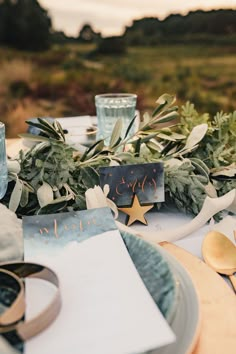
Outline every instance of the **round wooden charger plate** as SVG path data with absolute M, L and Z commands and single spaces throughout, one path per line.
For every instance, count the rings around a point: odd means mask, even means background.
M 200 334 L 195 348 L 192 352 L 192 354 L 234 354 L 236 351 L 236 297 L 233 291 L 220 276 L 209 267 L 202 261 L 176 245 L 167 242 L 163 242 L 159 244 L 164 248 L 180 262 L 189 273 L 198 292 L 201 305 L 201 325 Z

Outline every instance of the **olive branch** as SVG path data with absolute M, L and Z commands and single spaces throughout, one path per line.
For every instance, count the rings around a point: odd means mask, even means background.
M 103 139 L 97 141 L 87 149 L 81 147 L 75 148 L 66 142 L 66 137 L 60 124 L 55 120 L 51 123 L 39 117 L 36 123 L 28 120 L 28 124 L 40 129 L 40 135 L 26 134 L 20 136 L 31 141 L 36 144 L 25 153 L 21 151 L 17 161 L 8 160 L 9 178 L 8 190 L 2 202 L 19 215 L 27 215 L 53 213 L 62 211 L 86 209 L 85 194 L 86 190 L 99 184 L 99 167 L 104 166 L 156 162 L 163 161 L 165 173 L 165 185 L 166 203 L 170 202 L 182 211 L 196 215 L 200 210 L 207 195 L 214 197 L 221 195 L 236 187 L 236 112 L 228 114 L 218 112 L 212 119 L 207 113 L 199 114 L 192 103 L 187 102 L 180 110 L 175 104 L 175 97 L 164 93 L 156 102 L 156 107 L 152 114 L 145 113 L 137 131 L 132 136 L 130 133 L 136 117 L 132 119 L 124 135 L 122 137 L 122 118 L 116 121 L 108 146 Z

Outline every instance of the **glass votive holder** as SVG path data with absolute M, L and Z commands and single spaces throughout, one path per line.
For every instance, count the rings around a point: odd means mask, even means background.
M 137 98 L 137 94 L 123 93 L 109 93 L 107 94 L 100 94 L 95 96 L 95 102 L 97 118 L 98 130 L 97 139 L 105 139 L 105 143 L 108 144 L 111 136 L 112 131 L 116 122 L 120 118 L 122 118 L 123 126 L 122 134 L 121 138 L 124 138 L 124 135 L 129 125 L 131 120 L 134 118 L 135 114 Z M 134 123 L 129 133 L 129 137 L 135 133 L 135 125 Z
M 0 198 L 1 200 L 4 196 L 6 192 L 8 183 L 8 176 L 7 163 L 6 156 L 5 137 L 5 127 L 4 123 L 0 122 Z

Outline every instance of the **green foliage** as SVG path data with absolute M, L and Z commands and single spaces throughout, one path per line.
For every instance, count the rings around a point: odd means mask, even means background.
M 9 89 L 11 95 L 18 98 L 22 98 L 28 96 L 31 92 L 31 90 L 27 82 L 22 80 L 18 80 L 11 83 Z
M 194 105 L 187 102 L 185 106 L 182 107 L 181 124 L 178 131 L 183 134 L 188 134 L 192 130 L 194 126 L 204 123 L 208 123 L 208 130 L 204 138 L 200 143 L 198 147 L 194 152 L 194 156 L 207 164 L 209 168 L 219 168 L 222 166 L 227 166 L 236 161 L 236 110 L 232 113 L 228 114 L 221 112 L 217 113 L 211 120 L 208 114 L 200 114 L 195 110 Z
M 129 61 L 114 68 L 114 75 L 125 80 L 126 82 L 129 81 L 136 84 L 142 84 L 145 82 L 150 82 L 152 75 L 150 71 L 150 68 L 149 70 L 144 68 L 140 69 L 138 65 L 132 61 Z
M 18 0 L 14 1 L 6 0 L 0 1 L 0 43 L 6 44 L 15 48 L 26 50 L 39 50 L 48 49 L 50 42 L 50 38 L 51 20 L 46 11 L 42 8 L 37 0 Z
M 123 139 L 121 138 L 122 126 L 122 121 L 118 120 L 111 135 L 108 147 L 101 139 L 83 152 L 76 150 L 64 142 L 65 138 L 62 130 L 57 120 L 52 124 L 39 117 L 37 123 L 28 122 L 42 131 L 40 136 L 25 133 L 24 137 L 34 140 L 37 144 L 28 151 L 25 155 L 21 152 L 19 161 L 20 169 L 14 163 L 9 170 L 9 179 L 16 182 L 9 184 L 9 189 L 4 201 L 13 210 L 20 214 L 26 214 L 58 212 L 65 210 L 79 210 L 85 208 L 85 191 L 99 184 L 99 167 L 114 164 L 127 164 L 163 161 L 165 168 L 165 188 L 167 201 L 171 200 L 180 210 L 195 214 L 199 212 L 205 199 L 206 195 L 214 196 L 219 195 L 236 187 L 236 146 L 235 142 L 236 128 L 236 112 L 228 115 L 219 112 L 211 121 L 208 114 L 198 114 L 193 105 L 187 102 L 180 113 L 180 123 L 173 124 L 163 128 L 159 127 L 161 123 L 175 121 L 178 116 L 178 107 L 174 105 L 175 97 L 164 93 L 156 100 L 157 105 L 152 114 L 145 114 L 139 128 L 132 137 L 128 137 L 128 133 L 135 119 L 133 119 Z
M 106 55 L 112 54 L 113 55 L 120 55 L 125 53 L 127 48 L 126 47 L 126 42 L 124 38 L 122 37 L 117 36 L 113 36 L 111 37 L 107 37 L 100 40 L 97 47 L 96 52 L 96 53 Z
M 134 20 L 131 26 L 127 27 L 124 36 L 128 43 L 132 45 L 151 45 L 163 43 L 168 44 L 172 42 L 177 43 L 185 43 L 190 44 L 194 43 L 209 44 L 221 43 L 222 44 L 228 42 L 234 43 L 235 39 L 236 38 L 231 36 L 236 34 L 236 10 L 215 10 L 205 11 L 200 10 L 191 12 L 186 15 L 174 14 L 169 15 L 168 17 L 161 21 L 157 18 L 143 18 L 139 20 Z
M 188 160 L 180 165 L 177 164 L 170 167 L 167 163 L 165 170 L 165 186 L 167 198 L 173 202 L 178 208 L 186 213 L 191 213 L 197 215 L 201 209 L 206 196 L 205 187 L 208 182 L 208 178 L 202 175 L 197 172 L 194 166 L 191 162 L 191 160 Z
M 203 123 L 207 123 L 208 124 L 210 120 L 210 117 L 208 113 L 200 114 L 196 111 L 194 104 L 188 101 L 187 101 L 185 105 L 182 106 L 182 108 L 180 120 L 181 126 L 180 124 L 182 134 L 189 134 L 192 129 L 196 126 Z
M 79 33 L 78 40 L 79 41 L 83 43 L 90 43 L 97 42 L 101 37 L 100 33 L 95 32 L 90 24 L 87 23 L 83 25 Z

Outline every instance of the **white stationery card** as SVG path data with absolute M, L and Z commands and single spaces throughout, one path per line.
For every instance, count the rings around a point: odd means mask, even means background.
M 50 266 L 58 275 L 60 281 L 62 296 L 62 309 L 56 321 L 46 330 L 25 344 L 25 354 L 78 354 L 129 354 L 140 353 L 169 344 L 175 340 L 175 336 L 150 295 L 142 281 L 131 259 L 120 234 L 118 230 L 113 230 L 93 237 L 81 243 L 71 242 L 56 255 L 50 258 L 43 254 L 39 255 L 32 260 L 28 255 L 27 261 L 34 261 Z M 26 287 L 26 303 L 30 305 L 25 316 L 29 319 L 32 315 L 32 308 L 36 308 L 38 312 L 43 305 L 43 293 L 48 304 L 51 289 L 45 290 L 37 281 L 37 285 L 27 280 Z

